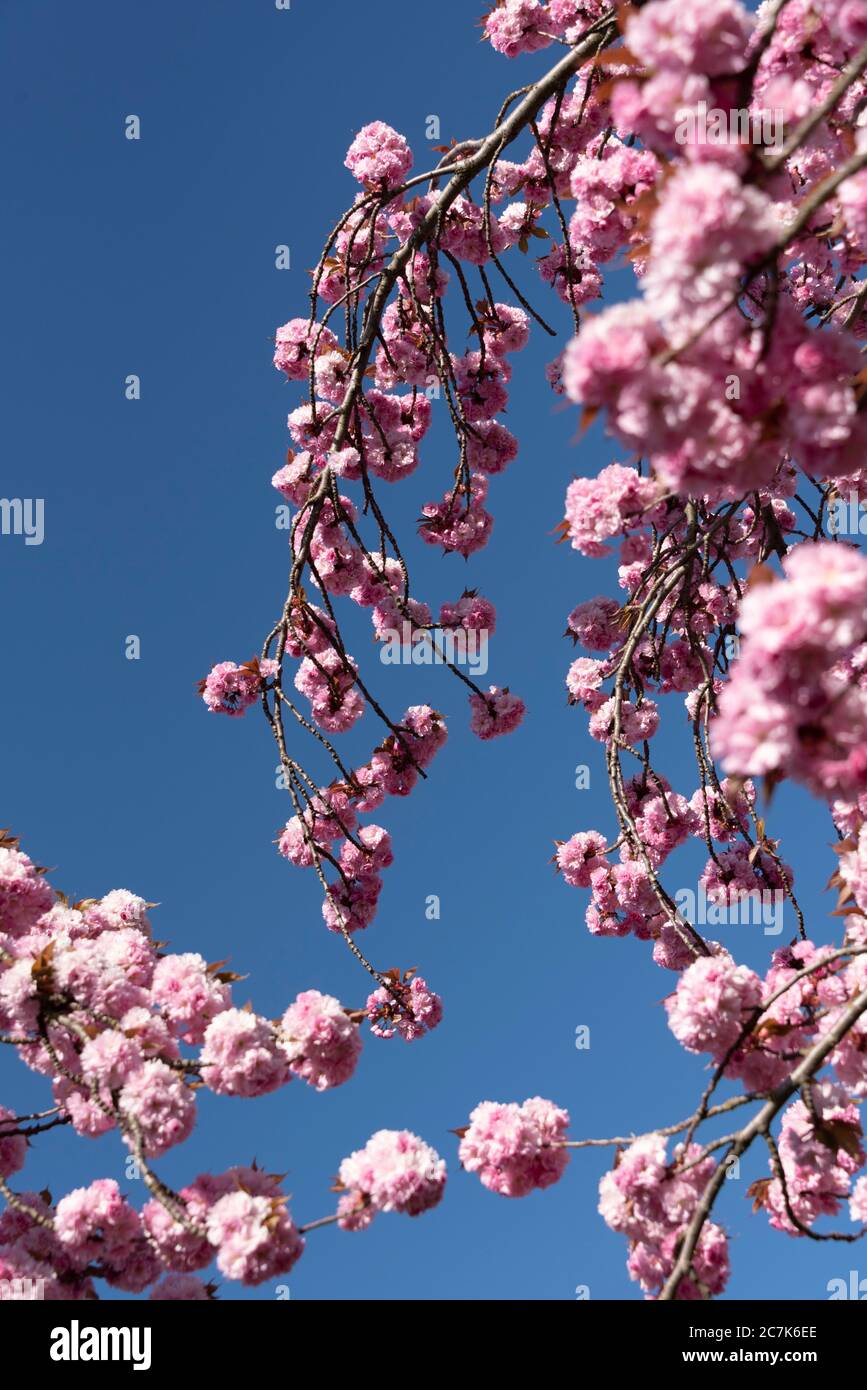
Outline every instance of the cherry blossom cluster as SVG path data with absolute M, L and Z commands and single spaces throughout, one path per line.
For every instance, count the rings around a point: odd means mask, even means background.
M 728 952 L 719 947 L 714 955 L 695 960 L 680 976 L 674 993 L 665 1001 L 670 1029 L 679 1042 L 690 1052 L 708 1055 L 727 1077 L 739 1078 L 750 1093 L 771 1090 L 785 1080 L 810 1044 L 827 1035 L 866 985 L 863 955 L 846 960 L 832 947 L 819 948 L 807 940 L 775 951 L 764 979 L 745 966 L 736 964 Z M 828 1058 L 839 1079 L 857 1098 L 867 1094 L 867 1055 L 863 1050 L 864 1024 L 853 1025 Z M 862 918 L 853 915 L 848 921 L 846 941 L 850 948 L 864 947 L 867 940 Z
M 567 1166 L 569 1154 L 563 1146 L 569 1123 L 569 1114 L 547 1100 L 535 1096 L 522 1104 L 483 1102 L 472 1111 L 469 1124 L 461 1133 L 459 1156 L 464 1170 L 478 1174 L 483 1185 L 493 1191 L 508 1197 L 524 1196 L 535 1189 L 547 1187 L 558 1181 Z
M 253 1286 L 290 1271 L 304 1250 L 304 1235 L 292 1220 L 280 1179 L 251 1166 L 200 1175 L 176 1193 L 155 1174 L 151 1161 L 186 1141 L 196 1122 L 196 1087 L 204 1086 L 219 1095 L 250 1098 L 276 1090 L 297 1077 L 320 1092 L 342 1084 L 354 1074 L 362 1047 L 359 1024 L 367 1012 L 380 1036 L 398 1030 L 411 1039 L 440 1021 L 442 1003 L 419 976 L 406 983 L 407 1002 L 401 1012 L 385 989 L 362 1010 L 346 1010 L 334 996 L 303 990 L 276 1021 L 232 1004 L 233 973 L 195 953 L 169 953 L 153 938 L 146 901 L 123 889 L 98 899 L 72 903 L 52 889 L 45 874 L 6 832 L 0 841 L 0 1040 L 14 1047 L 25 1065 L 50 1085 L 53 1103 L 35 1127 L 0 1105 L 0 1190 L 9 1206 L 0 1218 L 0 1277 L 43 1279 L 46 1298 L 95 1298 L 97 1278 L 122 1291 L 173 1299 L 207 1299 L 216 1287 L 197 1276 L 213 1263 L 221 1277 Z M 46 1193 L 12 1192 L 7 1181 L 25 1167 L 29 1136 L 61 1124 L 91 1139 L 118 1130 L 152 1199 L 138 1212 L 111 1178 L 101 1178 L 54 1201 Z M 416 1213 L 437 1204 L 445 1182 L 445 1163 L 413 1134 L 382 1132 L 369 1142 L 363 1174 L 344 1184 L 367 1209 Z M 331 1219 L 343 1221 L 347 1195 Z M 343 1165 L 356 1174 L 358 1153 Z M 398 981 L 394 995 L 402 1000 L 404 985 Z
M 637 1140 L 618 1156 L 615 1167 L 604 1176 L 600 1184 L 599 1212 L 610 1229 L 627 1237 L 630 1249 L 627 1266 L 630 1275 L 648 1296 L 658 1295 L 673 1270 L 675 1254 L 714 1166 L 714 1159 L 703 1156 L 699 1145 L 678 1146 L 669 1162 L 664 1137 L 654 1134 Z M 690 1275 L 679 1284 L 678 1299 L 693 1300 L 715 1296 L 725 1290 L 730 1271 L 727 1234 L 716 1223 L 706 1223 L 692 1261 Z
M 867 558 L 855 549 L 828 541 L 797 546 L 783 559 L 783 580 L 775 582 L 772 572 L 744 596 L 737 620 L 743 640 L 741 655 L 719 698 L 719 715 L 712 728 L 713 750 L 728 774 L 798 778 L 820 797 L 856 800 L 867 788 Z
M 343 1229 L 353 1231 L 366 1228 L 378 1212 L 399 1212 L 415 1216 L 437 1205 L 442 1198 L 446 1181 L 446 1165 L 433 1149 L 410 1132 L 382 1130 L 374 1134 L 363 1149 L 354 1152 L 341 1163 L 338 1176 L 337 1189 L 341 1194 L 338 1204 L 338 1225 Z

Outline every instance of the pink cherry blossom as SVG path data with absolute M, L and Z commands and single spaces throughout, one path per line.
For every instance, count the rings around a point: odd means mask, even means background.
M 459 1153 L 462 1166 L 469 1172 L 477 1173 L 484 1186 L 506 1197 L 520 1197 L 537 1188 L 546 1188 L 561 1179 L 569 1160 L 569 1152 L 563 1146 L 569 1122 L 569 1114 L 549 1101 L 536 1097 L 519 1104 L 509 1103 L 482 1102 L 471 1113 L 470 1122 L 461 1140 Z

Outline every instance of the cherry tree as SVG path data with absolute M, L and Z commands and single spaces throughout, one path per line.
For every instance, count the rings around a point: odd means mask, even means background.
M 380 120 L 358 130 L 344 162 L 359 189 L 323 244 L 306 310 L 276 330 L 274 365 L 299 392 L 288 419 L 291 449 L 272 481 L 290 517 L 288 589 L 255 657 L 216 664 L 199 687 L 207 710 L 235 718 L 259 709 L 275 742 L 289 800 L 277 851 L 320 883 L 324 926 L 357 960 L 368 996 L 355 1007 L 306 989 L 274 1021 L 232 1001 L 233 973 L 192 953 L 166 953 L 150 931 L 149 904 L 126 890 L 71 903 L 8 832 L 0 842 L 0 1038 L 40 1080 L 31 1114 L 0 1108 L 0 1279 L 41 1279 L 47 1298 L 91 1298 L 101 1285 L 167 1299 L 208 1299 L 204 1270 L 252 1286 L 291 1270 L 310 1231 L 330 1222 L 357 1233 L 381 1213 L 423 1214 L 444 1199 L 447 1163 L 421 1136 L 383 1129 L 340 1164 L 334 1212 L 296 1224 L 278 1177 L 242 1164 L 170 1189 L 154 1164 L 194 1130 L 197 1088 L 249 1100 L 298 1080 L 323 1091 L 353 1079 L 365 1024 L 376 1038 L 418 1041 L 443 1019 L 443 999 L 414 968 L 377 962 L 372 927 L 393 855 L 387 823 L 396 803 L 431 775 L 448 730 L 432 705 L 391 711 L 345 638 L 348 604 L 369 610 L 375 639 L 429 647 L 466 690 L 471 731 L 485 741 L 513 732 L 526 710 L 509 685 L 478 686 L 455 654 L 497 624 L 493 604 L 475 589 L 448 593 L 436 609 L 412 587 L 411 543 L 470 558 L 491 541 L 497 474 L 519 463 L 519 442 L 502 422 L 514 363 L 534 332 L 553 337 L 550 388 L 574 407 L 578 430 L 602 423 L 617 459 L 567 484 L 561 538 L 589 560 L 617 553 L 619 590 L 577 605 L 566 621 L 578 653 L 564 676 L 568 697 L 605 751 L 611 804 L 608 826 L 581 828 L 559 843 L 555 862 L 565 884 L 589 894 L 585 921 L 593 936 L 635 937 L 666 974 L 668 1026 L 679 1046 L 707 1060 L 710 1074 L 691 1115 L 642 1135 L 570 1137 L 570 1115 L 551 1098 L 480 1102 L 458 1132 L 457 1161 L 493 1192 L 513 1199 L 562 1180 L 576 1149 L 609 1147 L 613 1160 L 598 1193 L 602 1219 L 628 1242 L 628 1272 L 648 1298 L 697 1299 L 722 1293 L 729 1275 L 728 1241 L 714 1206 L 731 1163 L 756 1145 L 767 1153 L 767 1174 L 751 1186 L 757 1215 L 789 1238 L 854 1242 L 867 1230 L 867 1173 L 859 1106 L 867 1085 L 867 559 L 841 531 L 841 498 L 867 499 L 864 345 L 867 325 L 867 0 L 766 0 L 754 14 L 737 0 L 648 0 L 611 7 L 596 0 L 503 0 L 484 17 L 483 36 L 508 61 L 550 49 L 554 63 L 508 93 L 484 138 L 452 141 L 433 168 L 417 173 L 406 138 Z M 692 840 L 707 850 L 700 888 L 721 913 L 770 894 L 785 905 L 793 938 L 757 973 L 699 930 L 667 884 L 669 856 Z M 146 1184 L 150 1200 L 137 1211 L 108 1176 L 56 1199 L 20 1186 L 28 1142 L 62 1125 L 87 1138 L 118 1130 Z M 790 777 L 830 811 L 839 901 L 827 924 L 808 924 L 773 824 L 773 791 Z M 434 400 L 452 423 L 455 450 L 410 538 L 388 521 L 387 490 L 420 468 Z M 696 764 L 663 771 L 652 749 L 662 722 L 684 730 Z M 350 767 L 340 737 L 364 718 L 374 733 L 368 761 Z M 632 297 L 605 308 L 606 283 L 627 267 Z M 732 1114 L 733 1131 L 708 1139 L 707 1122 Z

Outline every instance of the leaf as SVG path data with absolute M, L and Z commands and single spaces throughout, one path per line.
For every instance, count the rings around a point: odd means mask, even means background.
M 52 939 L 34 959 L 31 968 L 31 977 L 35 981 L 38 992 L 43 993 L 51 992 L 53 987 L 52 962 L 56 943 Z
M 857 842 L 851 836 L 834 843 L 831 847 L 832 852 L 838 856 L 844 853 L 852 852 L 858 848 Z
M 767 1201 L 768 1191 L 771 1185 L 772 1179 L 768 1178 L 763 1178 L 755 1181 L 748 1187 L 746 1195 L 753 1199 L 753 1211 L 757 1212 L 767 1205 Z
M 622 34 L 626 31 L 629 21 L 635 15 L 635 10 L 632 4 L 627 0 L 623 0 L 623 2 L 618 4 L 616 14 L 616 20 L 618 28 Z
M 599 414 L 599 406 L 585 406 L 582 410 L 579 428 L 579 435 L 583 435 L 590 428 L 597 418 Z
M 854 1158 L 859 1158 L 861 1151 L 861 1127 L 841 1120 L 832 1121 L 821 1121 L 814 1129 L 817 1140 L 825 1146 L 835 1152 L 842 1151 Z
M 788 1034 L 795 1025 L 779 1022 L 770 1018 L 766 1018 L 760 1022 L 754 1031 L 754 1036 L 759 1039 L 784 1036 Z
M 765 775 L 763 779 L 763 791 L 766 805 L 770 806 L 771 801 L 777 786 L 784 780 L 784 773 L 777 770 L 773 770 Z
M 753 567 L 747 577 L 745 586 L 748 591 L 755 587 L 766 585 L 776 581 L 777 576 L 774 570 L 769 566 L 761 562 Z
M 602 53 L 597 53 L 584 64 L 585 68 L 617 66 L 623 66 L 645 68 L 644 62 L 631 52 L 623 43 L 619 47 L 605 49 Z
M 608 101 L 614 88 L 621 79 L 617 78 L 608 78 L 600 84 L 593 88 L 593 93 L 597 101 L 600 105 Z M 643 83 L 644 79 L 644 74 L 636 74 L 636 79 L 639 83 Z
M 854 901 L 851 888 L 847 885 L 841 888 L 837 904 L 837 911 L 845 907 L 850 902 Z

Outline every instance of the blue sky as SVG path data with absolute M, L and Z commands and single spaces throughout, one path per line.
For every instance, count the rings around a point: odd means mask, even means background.
M 437 113 L 445 141 L 486 132 L 504 94 L 545 67 L 545 55 L 511 64 L 478 43 L 476 4 L 440 3 L 431 23 L 396 0 L 366 6 L 219 0 L 129 6 L 5 0 L 2 13 L 6 302 L 3 495 L 45 498 L 45 543 L 0 537 L 3 608 L 3 819 L 71 896 L 96 896 L 121 885 L 157 902 L 156 935 L 250 976 L 236 993 L 273 1017 L 303 988 L 315 987 L 361 1005 L 367 979 L 321 920 L 316 880 L 279 859 L 271 841 L 290 808 L 275 784 L 275 751 L 258 712 L 236 722 L 208 716 L 193 687 L 215 661 L 250 657 L 278 614 L 286 582 L 286 534 L 275 529 L 271 475 L 285 457 L 285 415 L 301 398 L 270 367 L 273 328 L 304 309 L 322 238 L 356 189 L 341 161 L 357 127 L 380 117 L 408 136 L 420 170 L 431 165 L 425 121 Z M 618 457 L 597 427 L 575 446 L 575 412 L 557 409 L 542 372 L 558 347 L 538 329 L 514 376 L 507 422 L 522 442 L 520 458 L 491 486 L 492 544 L 469 564 L 410 543 L 415 592 L 435 605 L 477 586 L 499 609 L 489 680 L 513 687 L 529 705 L 520 733 L 485 746 L 469 735 L 465 693 L 443 670 L 375 666 L 368 626 L 349 617 L 352 646 L 391 712 L 425 700 L 449 716 L 450 739 L 423 788 L 378 813 L 396 843 L 378 917 L 362 944 L 379 966 L 417 966 L 446 999 L 445 1022 L 413 1046 L 369 1038 L 354 1081 L 321 1097 L 298 1082 L 257 1103 L 202 1096 L 197 1134 L 159 1165 L 170 1183 L 255 1158 L 286 1178 L 299 1222 L 332 1211 L 331 1179 L 343 1157 L 381 1127 L 414 1129 L 449 1160 L 445 1202 L 422 1218 L 380 1217 L 367 1233 L 315 1232 L 289 1281 L 292 1298 L 549 1299 L 641 1297 L 625 1273 L 626 1246 L 596 1215 L 596 1187 L 610 1154 L 578 1153 L 558 1187 L 518 1202 L 496 1197 L 458 1169 L 453 1134 L 478 1100 L 548 1096 L 570 1109 L 574 1137 L 641 1131 L 688 1115 L 705 1080 L 702 1061 L 684 1053 L 669 1035 L 661 1002 L 675 982 L 637 941 L 593 941 L 582 924 L 586 895 L 558 882 L 549 863 L 555 840 L 589 827 L 612 831 L 601 752 L 565 699 L 565 616 L 579 600 L 613 589 L 611 568 L 553 543 L 568 481 Z M 828 1279 L 847 1275 L 858 1255 L 777 1235 L 751 1213 L 745 1187 L 767 1170 L 757 1153 L 725 1190 L 719 1211 L 731 1230 L 734 1298 L 824 1298 Z M 834 939 L 823 884 L 833 867 L 830 824 L 800 793 L 782 791 L 772 811 L 817 939 Z M 57 1130 L 35 1144 L 26 1185 L 55 1192 L 123 1170 L 123 1148 L 112 1135 L 94 1143 Z M 423 468 L 385 499 L 406 536 L 422 502 L 442 496 L 454 466 L 448 433 L 439 423 L 423 447 Z M 28 1110 L 47 1102 L 47 1087 L 10 1055 L 0 1055 L 0 1101 Z M 696 779 L 677 708 L 660 763 L 677 788 L 690 796 Z M 757 967 L 774 944 L 752 927 L 728 927 L 726 945 Z M 526 262 L 516 273 L 563 335 L 569 319 Z M 696 850 L 671 865 L 668 886 L 693 885 L 703 859 Z M 345 741 L 359 761 L 380 736 L 369 719 Z M 228 1285 L 223 1297 L 275 1298 L 274 1284 L 248 1292 Z M 292 270 L 275 269 L 274 247 L 290 245 Z M 123 138 L 128 114 L 141 117 L 141 141 Z M 141 400 L 125 400 L 124 379 L 141 376 Z M 575 790 L 576 765 L 590 765 L 590 790 Z M 441 920 L 425 919 L 427 895 L 441 897 Z M 125 659 L 125 638 L 140 637 L 141 660 Z M 591 1049 L 575 1049 L 578 1026 L 590 1025 Z

